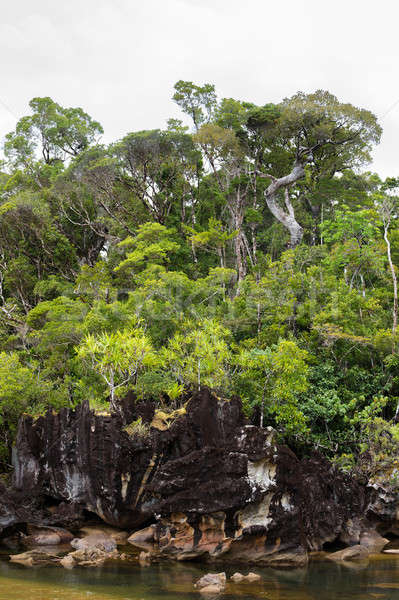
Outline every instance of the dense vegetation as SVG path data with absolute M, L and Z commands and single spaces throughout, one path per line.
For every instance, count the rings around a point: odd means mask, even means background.
M 209 385 L 226 398 L 237 392 L 253 422 L 273 425 L 294 444 L 315 445 L 349 463 L 367 445 L 378 456 L 389 456 L 391 440 L 398 440 L 397 409 L 399 398 L 396 270 L 399 263 L 399 237 L 397 215 L 399 179 L 383 180 L 366 170 L 372 147 L 380 140 L 381 130 L 373 113 L 340 102 L 328 92 L 300 93 L 279 103 L 260 106 L 232 99 L 218 99 L 213 85 L 198 86 L 184 81 L 177 82 L 173 98 L 183 111 L 185 121 L 170 119 L 165 130 L 137 131 L 106 147 L 100 141 L 102 126 L 79 108 L 63 108 L 49 98 L 34 98 L 30 104 L 31 114 L 21 119 L 5 141 L 0 183 L 0 445 L 3 469 L 7 464 L 18 417 L 24 412 L 41 413 L 48 407 L 73 406 L 88 398 L 94 407 L 119 409 L 119 398 L 130 388 L 140 397 L 154 397 L 164 410 L 179 408 L 184 390 Z

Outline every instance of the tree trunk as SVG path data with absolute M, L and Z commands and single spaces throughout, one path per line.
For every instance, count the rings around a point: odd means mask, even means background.
M 237 189 L 234 198 L 229 203 L 229 209 L 232 216 L 233 228 L 238 232 L 233 241 L 238 279 L 238 283 L 244 279 L 247 273 L 246 262 L 245 260 L 246 256 L 242 228 L 244 216 L 243 209 L 243 197 L 240 189 Z
M 225 267 L 223 255 L 223 250 L 221 246 L 217 247 L 217 252 L 219 259 L 220 267 L 223 268 Z
M 261 405 L 260 422 L 260 428 L 263 428 L 264 416 L 264 397 L 262 397 Z
M 303 235 L 303 229 L 300 224 L 296 221 L 293 207 L 290 200 L 288 191 L 290 186 L 305 176 L 304 164 L 297 159 L 290 174 L 280 178 L 276 178 L 272 177 L 273 181 L 268 187 L 265 192 L 265 197 L 268 208 L 276 219 L 283 224 L 285 228 L 289 231 L 290 237 L 290 247 L 294 248 L 301 242 Z M 286 211 L 278 204 L 277 195 L 281 189 L 284 189 Z M 271 176 L 264 175 L 266 178 Z
M 246 266 L 242 251 L 243 243 L 241 237 L 241 230 L 235 237 L 234 240 L 234 245 L 236 260 L 236 264 L 238 276 L 238 282 L 242 281 L 246 275 Z
M 257 262 L 257 246 L 256 233 L 255 226 L 252 225 L 250 228 L 251 230 L 251 238 L 252 250 L 252 254 L 254 266 L 256 266 Z
M 312 226 L 311 237 L 311 243 L 314 247 L 315 244 L 316 246 L 319 227 L 318 221 L 320 216 L 321 210 L 321 206 L 312 204 L 308 196 L 308 194 L 304 194 L 303 197 L 304 201 L 304 205 L 308 208 L 308 210 L 312 217 L 313 222 Z M 322 240 L 320 235 L 320 242 L 322 245 Z
M 392 345 L 392 352 L 396 351 L 395 350 L 395 337 L 397 329 L 398 313 L 398 291 L 397 278 L 391 255 L 391 247 L 388 235 L 389 221 L 384 227 L 384 239 L 386 243 L 387 249 L 387 255 L 393 283 L 394 300 L 393 303 L 393 321 L 392 332 L 393 336 Z
M 109 386 L 110 390 L 110 406 L 111 412 L 118 412 L 118 406 L 116 405 L 115 398 L 115 390 L 116 388 L 114 382 L 114 373 L 110 372 L 109 378 L 107 382 Z

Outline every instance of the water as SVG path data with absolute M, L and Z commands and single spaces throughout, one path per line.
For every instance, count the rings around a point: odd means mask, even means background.
M 189 600 L 199 600 L 203 597 L 193 588 L 193 584 L 204 572 L 225 570 L 228 576 L 238 569 L 245 573 L 248 569 L 223 566 L 217 569 L 194 563 L 163 564 L 141 567 L 132 563 L 124 563 L 108 565 L 101 568 L 76 568 L 70 571 L 56 567 L 26 568 L 0 559 L 0 600 Z M 254 584 L 229 584 L 219 600 L 367 600 L 376 599 L 399 600 L 399 556 L 378 555 L 367 563 L 354 563 L 350 566 L 339 565 L 326 560 L 313 561 L 307 569 L 281 570 L 250 568 L 262 576 L 262 582 Z

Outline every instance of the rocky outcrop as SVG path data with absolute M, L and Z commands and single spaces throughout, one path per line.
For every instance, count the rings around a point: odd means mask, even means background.
M 356 544 L 342 550 L 334 552 L 328 555 L 328 559 L 336 561 L 343 561 L 362 560 L 367 559 L 370 553 L 366 547 L 360 544 Z
M 11 561 L 28 567 L 54 565 L 70 569 L 78 565 L 92 567 L 102 566 L 106 562 L 112 560 L 124 560 L 128 558 L 126 554 L 118 552 L 117 545 L 126 543 L 126 537 L 119 534 L 124 533 L 108 529 L 104 532 L 98 528 L 86 527 L 79 532 L 83 537 L 74 538 L 70 532 L 54 527 L 36 527 L 28 524 L 29 535 L 21 540 L 24 545 L 36 544 L 36 548 L 21 553 L 9 555 Z
M 361 537 L 375 530 L 378 519 L 378 490 L 361 484 L 339 470 L 317 453 L 300 461 L 288 447 L 277 444 L 272 428 L 261 429 L 245 422 L 239 399 L 224 400 L 207 390 L 193 395 L 176 415 L 156 415 L 152 404 L 135 404 L 133 397 L 126 403 L 123 420 L 120 415 L 96 414 L 85 404 L 74 410 L 64 409 L 57 413 L 49 412 L 35 421 L 26 416 L 20 423 L 15 454 L 14 487 L 19 493 L 42 502 L 50 524 L 62 524 L 62 515 L 78 520 L 89 511 L 109 525 L 136 531 L 128 541 L 151 556 L 189 560 L 200 556 L 212 561 L 225 560 L 282 566 L 300 566 L 306 564 L 309 551 L 315 551 L 338 541 L 347 545 L 362 544 Z M 396 518 L 396 501 L 387 498 L 384 504 L 384 522 L 391 527 Z M 125 427 L 140 418 L 144 428 Z
M 37 526 L 29 524 L 28 523 L 27 528 L 28 535 L 24 537 L 23 542 L 25 545 L 36 546 L 50 546 L 71 543 L 74 537 L 70 532 L 62 528 L 47 526 Z
M 252 572 L 250 572 L 246 575 L 244 575 L 238 572 L 235 572 L 229 579 L 235 583 L 240 583 L 244 582 L 251 583 L 257 582 L 261 580 L 261 576 Z
M 223 571 L 222 573 L 209 573 L 200 578 L 194 585 L 195 588 L 198 589 L 201 594 L 206 596 L 207 595 L 220 594 L 225 589 L 226 585 L 226 575 Z
M 5 535 L 8 530 L 12 530 L 14 526 L 18 526 L 29 523 L 34 512 L 40 522 L 44 517 L 43 511 L 40 508 L 40 499 L 30 495 L 23 490 L 19 491 L 12 489 L 7 489 L 4 484 L 0 480 L 0 534 Z
M 13 525 L 19 521 L 21 509 L 16 505 L 15 501 L 7 490 L 2 482 L 0 480 L 0 532 L 5 529 Z
M 12 555 L 10 557 L 10 561 L 16 563 L 29 567 L 38 566 L 58 565 L 61 560 L 61 555 L 44 550 L 39 550 L 35 549 L 23 553 Z
M 247 477 L 247 458 L 242 450 L 238 449 L 235 438 L 244 422 L 239 401 L 222 402 L 208 393 L 195 396 L 188 404 L 186 413 L 163 432 L 153 428 L 150 437 L 129 436 L 120 417 L 116 415 L 97 415 L 85 404 L 74 410 L 63 410 L 56 414 L 51 412 L 33 422 L 30 417 L 23 418 L 19 428 L 15 456 L 14 488 L 33 495 L 44 495 L 57 501 L 81 507 L 96 514 L 108 524 L 132 528 L 153 519 L 154 514 L 167 515 L 175 511 L 202 513 L 233 509 L 256 497 L 256 492 Z M 262 445 L 264 436 L 263 432 L 257 444 Z M 137 414 L 130 415 L 133 421 Z
M 82 538 L 75 538 L 70 542 L 72 547 L 78 550 L 86 550 L 99 549 L 105 552 L 111 552 L 116 549 L 117 545 L 115 540 L 110 536 L 103 534 L 91 534 Z
M 77 565 L 91 567 L 97 567 L 101 566 L 108 561 L 123 559 L 123 556 L 115 549 L 111 551 L 107 551 L 99 547 L 85 547 L 62 556 L 61 552 L 54 553 L 47 549 L 35 549 L 21 553 L 10 555 L 10 561 L 16 563 L 20 564 L 26 567 L 45 566 L 61 566 L 67 569 L 73 568 Z

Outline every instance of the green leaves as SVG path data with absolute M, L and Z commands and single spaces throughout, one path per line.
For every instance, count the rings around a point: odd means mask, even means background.
M 48 398 L 52 387 L 50 382 L 42 380 L 35 371 L 35 365 L 24 366 L 16 352 L 8 353 L 0 351 L 0 464 L 5 462 L 9 463 L 9 456 L 13 439 L 16 432 L 18 420 L 22 412 L 37 411 L 39 405 L 42 410 L 44 406 L 43 398 Z
M 236 237 L 239 231 L 234 231 L 230 233 L 224 230 L 221 221 L 211 218 L 208 224 L 208 229 L 203 231 L 197 232 L 191 228 L 187 228 L 191 233 L 190 240 L 193 245 L 197 247 L 202 247 L 211 251 L 214 250 L 219 257 L 221 269 L 226 267 L 226 249 L 227 243 Z
M 17 353 L 10 353 L 0 352 L 0 406 L 2 419 L 4 419 L 9 410 L 18 414 L 22 407 L 28 408 L 31 402 L 38 390 L 36 384 L 35 376 L 31 369 L 23 366 L 20 361 Z
M 119 244 L 120 247 L 125 248 L 133 247 L 133 250 L 127 253 L 127 257 L 115 268 L 116 272 L 134 273 L 140 271 L 153 265 L 166 265 L 170 260 L 170 255 L 177 251 L 179 247 L 178 243 L 172 239 L 175 235 L 175 229 L 168 229 L 159 223 L 149 222 L 139 226 L 137 235 L 133 237 L 129 237 Z
M 183 333 L 178 333 L 173 336 L 166 347 L 161 350 L 163 365 L 179 383 L 189 387 L 195 387 L 199 389 L 203 386 L 228 389 L 229 385 L 228 376 L 229 363 L 231 356 L 227 342 L 230 332 L 216 321 L 207 319 L 193 326 L 187 323 Z
M 111 146 L 111 152 L 116 157 L 118 166 L 118 178 L 127 190 L 134 194 L 143 205 L 149 217 L 162 224 L 166 222 L 170 213 L 176 208 L 176 204 L 181 203 L 185 206 L 193 195 L 192 187 L 201 172 L 201 154 L 196 150 L 191 136 L 180 130 L 172 129 L 163 131 L 153 130 L 134 132 L 127 135 L 119 142 Z
M 33 114 L 22 118 L 18 121 L 15 131 L 7 134 L 4 148 L 5 154 L 14 166 L 28 166 L 36 160 L 41 159 L 47 164 L 65 160 L 66 156 L 76 156 L 90 145 L 95 142 L 99 134 L 104 133 L 101 125 L 80 108 L 64 108 L 48 97 L 41 98 L 37 97 L 32 99 L 29 104 Z
M 193 123 L 192 131 L 179 119 L 169 119 L 167 128 L 131 132 L 109 146 L 98 144 L 103 128 L 80 108 L 64 108 L 49 98 L 35 98 L 30 102 L 31 113 L 19 120 L 14 131 L 7 136 L 0 176 L 0 364 L 0 397 L 5 445 L 9 446 L 21 410 L 41 411 L 44 406 L 74 405 L 85 398 L 103 408 L 107 397 L 118 411 L 118 399 L 128 388 L 161 404 L 177 406 L 183 392 L 206 385 L 221 390 L 224 396 L 240 393 L 248 415 L 276 427 L 292 441 L 319 444 L 329 453 L 342 452 L 355 456 L 368 434 L 374 444 L 377 430 L 397 433 L 375 419 L 394 419 L 399 396 L 397 369 L 397 270 L 399 262 L 398 180 L 359 171 L 382 133 L 373 113 L 340 101 L 329 92 L 299 93 L 275 105 L 264 100 L 261 105 L 230 98 L 217 99 L 214 85 L 178 81 L 173 99 Z M 300 245 L 287 251 L 289 221 L 297 225 L 293 243 L 303 237 Z M 374 398 L 389 398 L 384 406 Z
M 247 389 L 247 399 L 251 402 L 261 406 L 261 424 L 263 424 L 264 412 L 274 415 L 277 424 L 282 425 L 287 435 L 299 434 L 307 431 L 306 420 L 298 405 L 299 395 L 308 389 L 308 377 L 309 369 L 307 362 L 309 357 L 307 352 L 301 349 L 293 341 L 283 340 L 271 348 L 262 349 L 258 348 L 242 349 L 237 358 L 237 363 L 240 369 L 239 378 Z
M 323 236 L 324 242 L 340 243 L 355 240 L 360 247 L 365 246 L 377 237 L 379 232 L 379 228 L 378 215 L 374 209 L 368 208 L 363 208 L 360 206 L 350 208 L 345 205 L 341 205 L 335 212 L 333 219 L 324 221 L 321 225 L 321 229 Z
M 154 367 L 158 362 L 149 339 L 138 325 L 133 329 L 95 335 L 88 334 L 77 349 L 77 356 L 102 377 L 106 384 L 112 410 L 118 410 L 116 396 L 128 391 L 126 385 L 136 383 L 139 373 L 149 367 Z
M 199 86 L 191 82 L 180 80 L 174 85 L 175 93 L 173 99 L 182 109 L 184 113 L 188 115 L 192 118 L 195 128 L 198 129 L 202 124 L 211 120 L 216 107 L 216 99 L 215 86 L 211 84 L 206 84 Z
M 102 375 L 113 371 L 122 376 L 126 374 L 126 377 L 131 378 L 144 366 L 151 364 L 153 357 L 151 353 L 152 348 L 148 339 L 140 329 L 127 330 L 110 333 L 103 333 L 97 336 L 90 334 L 87 335 L 78 349 L 78 357 L 91 360 L 92 367 L 97 369 Z
M 306 94 L 299 92 L 292 97 L 283 101 L 280 106 L 281 110 L 280 126 L 283 136 L 298 140 L 298 144 L 307 148 L 313 148 L 315 156 L 320 152 L 324 155 L 323 158 L 335 156 L 336 162 L 336 171 L 342 171 L 342 165 L 354 167 L 370 161 L 369 152 L 373 144 L 378 143 L 382 132 L 375 116 L 370 111 L 358 108 L 348 103 L 342 103 L 332 94 L 324 90 L 319 90 L 311 94 Z

